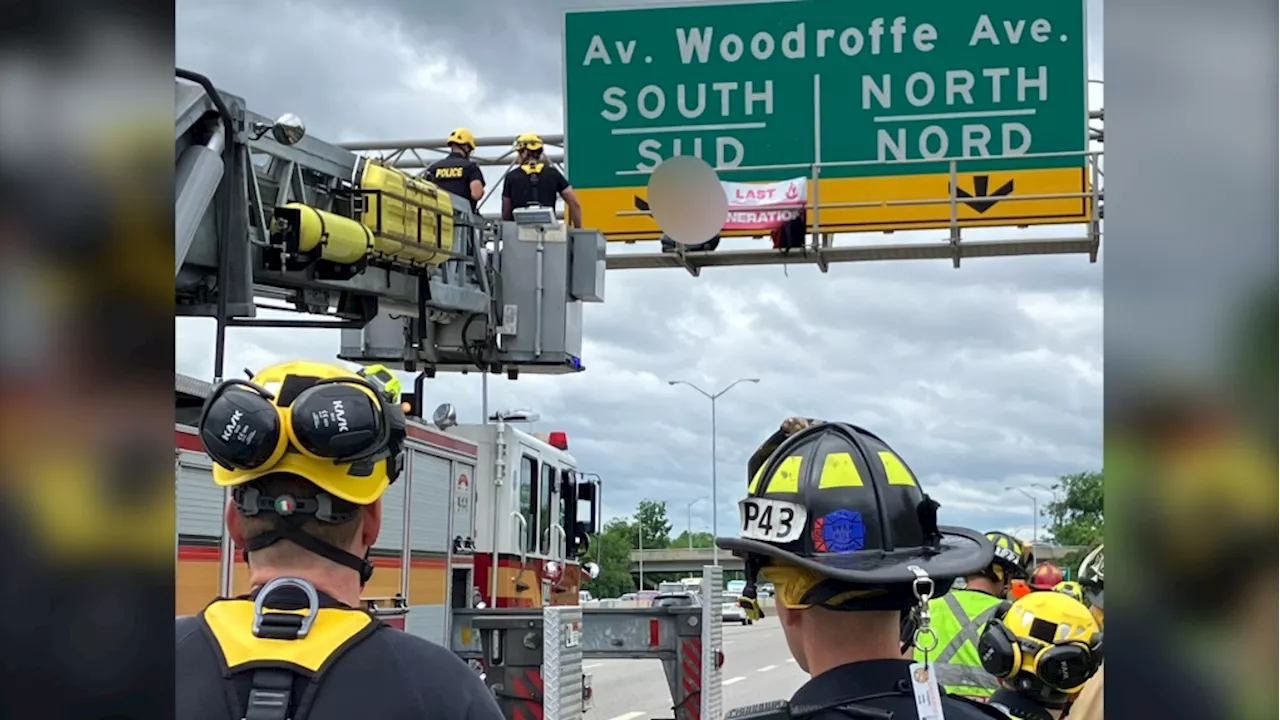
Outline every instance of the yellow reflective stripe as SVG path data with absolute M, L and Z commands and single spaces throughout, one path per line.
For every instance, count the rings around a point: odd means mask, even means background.
M 824 489 L 842 487 L 860 487 L 865 484 L 850 454 L 845 452 L 831 453 L 826 456 L 819 482 L 819 489 Z
M 789 456 L 780 464 L 770 479 L 766 488 L 766 492 L 788 492 L 795 493 L 799 491 L 799 482 L 800 472 L 803 460 L 802 456 Z
M 897 456 L 892 451 L 879 451 L 878 455 L 885 469 L 889 485 L 916 486 L 916 482 L 911 473 Z
M 763 472 L 766 466 L 762 465 L 757 470 L 755 474 L 749 482 L 748 490 L 748 494 L 755 494 L 763 475 Z

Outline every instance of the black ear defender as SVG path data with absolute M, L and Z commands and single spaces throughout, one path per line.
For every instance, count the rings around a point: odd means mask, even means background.
M 1016 636 L 1003 624 L 1003 619 L 1012 605 L 1005 600 L 997 608 L 994 615 L 988 622 L 979 638 L 978 651 L 982 667 L 990 674 L 998 678 L 1007 678 L 1017 673 L 1022 663 L 1022 651 Z
M 249 382 L 232 379 L 221 383 L 204 403 L 198 425 L 201 441 L 210 459 L 229 471 L 252 471 L 275 464 L 286 451 L 287 441 L 280 417 L 269 392 Z
M 1046 646 L 1036 653 L 1034 664 L 1036 678 L 1053 690 L 1060 692 L 1072 691 L 1084 684 L 1102 662 L 1102 635 L 1100 634 L 1089 644 L 1078 641 L 1070 641 Z M 1024 660 L 1022 645 L 1016 636 L 1002 621 L 1012 605 L 1005 600 L 997 608 L 993 616 L 984 629 L 978 644 L 979 657 L 984 670 L 996 677 L 1004 679 L 1015 675 L 1022 669 Z

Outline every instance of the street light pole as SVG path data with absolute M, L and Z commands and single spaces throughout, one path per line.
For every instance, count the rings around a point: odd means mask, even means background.
M 693 383 L 685 381 L 667 381 L 670 386 L 687 385 L 711 401 L 711 455 L 712 463 L 711 474 L 712 532 L 713 540 L 718 532 L 718 497 L 717 474 L 716 400 L 728 392 L 737 385 L 745 382 L 754 383 L 759 383 L 759 378 L 741 378 L 734 381 L 716 393 L 709 393 Z M 718 547 L 713 541 L 713 565 L 718 566 Z
M 1006 490 L 1014 490 L 1021 493 L 1031 500 L 1033 508 L 1033 534 L 1032 541 L 1033 547 L 1038 543 L 1038 499 L 1033 495 L 1022 488 L 1006 487 Z
M 1059 490 L 1057 485 L 1052 486 L 1048 486 L 1041 484 L 1032 484 L 1032 487 L 1049 492 L 1051 495 L 1055 506 L 1059 505 Z M 1057 544 L 1056 537 L 1053 542 Z
M 693 548 L 693 543 L 691 526 L 691 509 L 693 505 L 703 500 L 707 499 L 706 496 L 702 496 L 691 501 L 687 505 L 687 530 L 688 546 L 691 551 Z
M 643 581 L 644 579 L 644 568 L 643 523 L 637 523 L 639 559 L 639 590 L 644 591 Z

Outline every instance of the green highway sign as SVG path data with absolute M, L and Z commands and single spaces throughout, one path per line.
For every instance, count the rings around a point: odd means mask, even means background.
M 570 184 L 600 207 L 587 209 L 588 221 L 616 240 L 652 235 L 651 220 L 616 217 L 645 186 L 648 173 L 666 157 L 695 154 L 709 162 L 725 180 L 749 182 L 810 176 L 809 164 L 821 160 L 821 203 L 841 198 L 879 197 L 875 187 L 901 194 L 932 193 L 950 158 L 963 159 L 961 190 L 970 194 L 1011 184 L 1008 193 L 1082 192 L 1087 146 L 1087 43 L 1084 1 L 1027 3 L 1023 0 L 976 0 L 972 2 L 802 0 L 569 12 L 564 31 L 566 146 Z M 1080 218 L 1084 200 L 1004 202 L 998 211 L 971 213 L 992 225 Z M 928 226 L 940 210 L 923 207 L 907 213 L 848 213 L 850 229 Z

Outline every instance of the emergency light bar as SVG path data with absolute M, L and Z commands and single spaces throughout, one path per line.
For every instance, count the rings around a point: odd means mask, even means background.
M 568 451 L 568 442 L 567 433 L 560 431 L 554 431 L 550 432 L 542 432 L 534 433 L 534 436 L 552 446 L 563 451 Z

